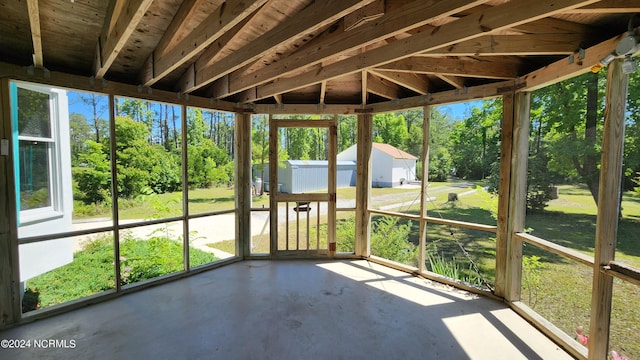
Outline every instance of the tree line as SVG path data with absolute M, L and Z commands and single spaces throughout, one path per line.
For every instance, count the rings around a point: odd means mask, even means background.
M 598 194 L 600 148 L 604 118 L 605 72 L 582 75 L 533 92 L 531 99 L 527 202 L 530 209 L 542 209 L 550 199 L 552 186 L 563 183 L 582 184 L 588 188 L 596 203 Z M 130 99 L 118 99 L 116 106 L 115 133 L 119 196 L 132 197 L 151 191 L 157 193 L 179 191 L 182 186 L 182 129 L 179 107 Z M 483 101 L 480 107 L 475 107 L 462 119 L 457 119 L 435 107 L 431 109 L 429 121 L 429 181 L 446 181 L 449 176 L 472 180 L 488 179 L 495 192 L 499 179 L 500 132 L 502 117 L 502 103 L 500 98 Z M 89 203 L 110 200 L 110 161 L 108 121 L 103 118 L 107 97 L 89 94 L 80 97 L 92 114 L 90 118 L 80 114 L 71 114 L 71 137 L 72 159 L 77 198 Z M 195 188 L 231 184 L 233 180 L 234 130 L 232 115 L 220 112 L 188 108 L 186 133 L 188 157 L 187 174 L 189 188 Z M 416 176 L 420 177 L 424 122 L 422 108 L 394 113 L 376 114 L 373 118 L 373 141 L 390 144 L 420 158 Z M 640 178 L 640 75 L 631 74 L 625 133 L 624 169 L 624 190 L 638 189 Z M 327 160 L 327 129 L 307 128 L 283 128 L 278 135 L 278 159 Z M 267 115 L 253 115 L 252 120 L 252 161 L 256 170 L 267 165 L 269 153 L 269 124 Z M 341 115 L 338 119 L 338 152 L 357 143 L 357 117 L 352 115 Z M 318 116 L 295 116 L 311 121 Z

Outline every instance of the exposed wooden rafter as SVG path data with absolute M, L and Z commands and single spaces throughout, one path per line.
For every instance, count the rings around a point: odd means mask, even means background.
M 598 3 L 575 9 L 568 12 L 573 13 L 587 13 L 585 14 L 593 13 L 597 14 L 608 13 L 636 13 L 640 12 L 640 0 L 603 0 Z
M 180 91 L 190 92 L 208 84 L 215 80 L 256 60 L 263 54 L 274 47 L 295 39 L 309 32 L 315 31 L 338 20 L 357 8 L 370 3 L 375 0 L 330 0 L 317 2 L 305 9 L 295 17 L 289 19 L 243 48 L 243 50 L 234 52 L 229 56 L 224 57 L 216 62 L 195 70 L 195 84 L 183 83 Z
M 367 91 L 371 93 L 385 98 L 391 100 L 399 99 L 401 94 L 399 86 L 394 83 L 375 76 L 371 73 L 367 73 Z
M 116 0 L 112 12 L 112 16 L 109 20 L 105 22 L 102 33 L 99 39 L 94 67 L 94 74 L 96 78 L 103 78 L 111 66 L 133 32 L 151 4 L 154 0 Z
M 419 94 L 426 95 L 428 92 L 429 86 L 429 82 L 426 78 L 416 74 L 409 73 L 384 70 L 377 68 L 369 71 L 372 73 L 381 78 L 395 83 L 401 86 L 411 90 Z
M 465 85 L 465 79 L 461 77 L 457 76 L 441 74 L 435 74 L 435 76 L 456 88 L 457 89 L 463 89 Z
M 352 57 L 323 67 L 321 71 L 308 72 L 273 83 L 259 86 L 256 93 L 259 99 L 272 96 L 272 94 L 304 87 L 324 80 L 328 80 L 358 71 L 365 67 L 376 67 L 426 51 L 438 49 L 461 41 L 470 40 L 486 34 L 562 12 L 564 10 L 592 4 L 598 0 L 563 0 L 559 1 L 545 0 L 525 0 L 517 2 L 510 2 L 478 13 L 474 13 L 454 22 L 440 26 L 433 31 L 420 33 L 402 41 L 397 41 L 370 51 L 360 56 Z
M 499 79 L 512 79 L 518 77 L 518 64 L 512 63 L 505 63 L 473 61 L 451 58 L 412 57 L 379 66 L 378 69 L 411 73 L 434 74 L 438 74 L 467 77 L 475 77 Z
M 152 60 L 145 63 L 147 67 L 141 70 L 142 81 L 145 86 L 150 86 L 170 73 L 182 65 L 190 61 L 198 54 L 217 39 L 244 19 L 265 3 L 268 0 L 255 0 L 251 1 L 241 0 L 229 0 L 222 3 L 216 12 L 214 12 L 177 45 L 169 50 L 162 48 L 156 48 L 152 55 Z M 163 54 L 159 56 L 156 54 Z
M 348 32 L 335 31 L 320 44 L 315 43 L 306 50 L 301 50 L 287 57 L 270 67 L 254 73 L 232 74 L 226 92 L 214 92 L 212 96 L 218 98 L 228 96 L 259 84 L 274 80 L 295 70 L 320 63 L 335 56 L 367 46 L 395 35 L 403 33 L 410 29 L 425 25 L 432 21 L 444 18 L 487 1 L 487 0 L 468 1 L 458 0 L 442 0 L 434 2 L 425 2 L 421 0 L 416 0 L 387 13 L 383 16 L 376 20 L 358 27 Z
M 569 34 L 560 38 L 557 34 L 524 34 L 520 35 L 490 35 L 467 41 L 460 42 L 447 47 L 423 53 L 422 55 L 433 56 L 475 56 L 479 55 L 486 56 L 509 55 L 527 56 L 532 55 L 553 55 L 570 54 L 579 49 L 584 38 L 581 34 Z
M 33 48 L 33 63 L 34 67 L 39 68 L 43 68 L 43 55 L 41 34 L 40 19 L 40 13 L 38 4 L 38 0 L 28 0 L 27 5 Z

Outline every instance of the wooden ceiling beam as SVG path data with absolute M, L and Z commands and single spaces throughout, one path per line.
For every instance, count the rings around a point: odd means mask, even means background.
M 434 74 L 435 76 L 456 88 L 457 89 L 463 89 L 465 85 L 465 79 L 462 77 L 449 75 L 439 74 Z
M 368 72 L 366 77 L 367 77 L 366 83 L 367 87 L 365 91 L 391 100 L 399 99 L 401 96 L 400 88 L 394 83 L 375 76 Z
M 370 51 L 364 54 L 340 61 L 325 67 L 320 71 L 312 71 L 265 85 L 259 86 L 257 93 L 261 98 L 268 97 L 275 93 L 287 92 L 313 84 L 324 80 L 328 80 L 360 71 L 364 68 L 378 67 L 387 63 L 395 61 L 423 52 L 445 47 L 458 42 L 473 39 L 492 32 L 498 31 L 524 23 L 560 13 L 565 10 L 590 4 L 598 0 L 522 0 L 517 2 L 510 2 L 476 13 L 469 15 L 454 22 L 446 24 L 436 28 L 431 32 L 423 32 L 401 41 L 397 41 Z
M 455 76 L 485 78 L 502 79 L 515 79 L 518 75 L 518 64 L 514 63 L 503 63 L 487 61 L 472 61 L 453 58 L 412 57 L 411 57 L 378 66 L 377 68 L 383 70 L 389 70 L 401 72 L 406 72 L 437 75 L 438 74 Z
M 419 94 L 426 95 L 428 92 L 430 86 L 429 82 L 426 78 L 416 74 L 410 73 L 392 71 L 386 70 L 382 70 L 377 68 L 369 71 L 373 74 L 381 78 L 395 83 L 401 86 L 411 90 Z
M 423 53 L 424 56 L 508 56 L 515 55 L 520 56 L 543 55 L 568 55 L 578 50 L 584 38 L 581 34 L 569 34 L 562 36 L 547 34 L 524 35 L 493 35 L 485 36 L 475 39 L 461 42 L 442 48 Z
M 209 84 L 219 78 L 257 60 L 266 52 L 277 46 L 320 29 L 335 22 L 349 13 L 374 1 L 375 0 L 326 0 L 320 2 L 316 2 L 303 10 L 294 17 L 288 19 L 273 29 L 238 50 L 214 63 L 201 68 L 196 68 L 196 83 L 189 87 L 182 86 L 180 91 L 191 92 Z
M 274 80 L 279 77 L 301 68 L 319 64 L 331 58 L 375 43 L 404 32 L 413 28 L 419 27 L 486 2 L 488 0 L 445 0 L 433 1 L 415 0 L 386 13 L 381 17 L 375 20 L 364 24 L 348 32 L 342 32 L 335 30 L 321 42 L 309 42 L 304 48 L 268 67 L 253 73 L 231 74 L 229 92 L 211 94 L 217 98 L 221 98 L 257 85 Z
M 38 0 L 27 0 L 27 5 L 31 34 L 33 49 L 33 63 L 34 67 L 39 68 L 43 68 L 43 55 L 41 34 L 40 17 L 40 13 L 38 4 Z
M 553 18 L 542 18 L 535 21 L 515 25 L 511 29 L 527 34 L 552 34 L 557 36 L 567 34 L 581 34 L 586 36 L 592 34 L 597 34 L 599 30 L 589 25 Z
M 598 3 L 579 8 L 568 11 L 570 13 L 588 14 L 592 13 L 596 14 L 613 13 L 627 13 L 631 14 L 640 12 L 640 0 L 602 0 Z
M 187 36 L 184 32 L 184 28 L 193 18 L 201 7 L 207 0 L 184 0 L 178 9 L 167 29 L 154 50 L 154 54 L 159 57 L 164 55 L 170 50 L 176 46 L 178 42 Z M 216 0 L 217 4 L 215 6 L 219 7 L 222 0 Z
M 156 49 L 152 54 L 152 59 L 146 62 L 146 68 L 143 68 L 140 74 L 142 78 L 142 83 L 146 86 L 150 86 L 184 64 L 189 62 L 198 54 L 232 28 L 249 16 L 256 10 L 264 4 L 268 0 L 254 0 L 250 1 L 242 0 L 227 0 L 214 12 L 208 17 L 177 45 L 162 55 L 157 55 L 163 52 L 164 49 Z
M 116 2 L 111 10 L 112 18 L 105 21 L 105 25 L 99 40 L 94 68 L 95 77 L 99 79 L 104 77 L 131 35 L 136 28 L 151 4 L 154 0 L 116 0 Z

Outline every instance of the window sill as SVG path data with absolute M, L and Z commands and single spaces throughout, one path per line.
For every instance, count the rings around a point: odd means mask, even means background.
M 54 220 L 64 218 L 64 213 L 58 211 L 54 211 L 48 210 L 50 211 L 38 211 L 31 213 L 27 214 L 21 213 L 20 216 L 20 227 Z

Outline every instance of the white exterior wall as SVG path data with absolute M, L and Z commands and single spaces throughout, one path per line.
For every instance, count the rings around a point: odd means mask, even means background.
M 393 171 L 394 159 L 389 155 L 374 148 L 372 151 L 372 187 L 393 187 Z
M 63 90 L 50 90 L 57 94 L 58 121 L 55 130 L 57 140 L 55 150 L 59 155 L 55 164 L 54 187 L 60 192 L 57 196 L 59 202 L 57 211 L 45 217 L 28 219 L 21 218 L 18 233 L 19 238 L 71 231 L 72 227 L 73 198 L 72 187 L 69 115 L 67 93 Z M 24 281 L 73 261 L 73 240 L 69 238 L 63 238 L 49 241 L 19 245 L 20 280 Z
M 399 186 L 404 178 L 405 185 L 407 181 L 412 181 L 416 180 L 415 172 L 416 170 L 416 160 L 410 159 L 393 159 L 393 182 L 394 186 Z

